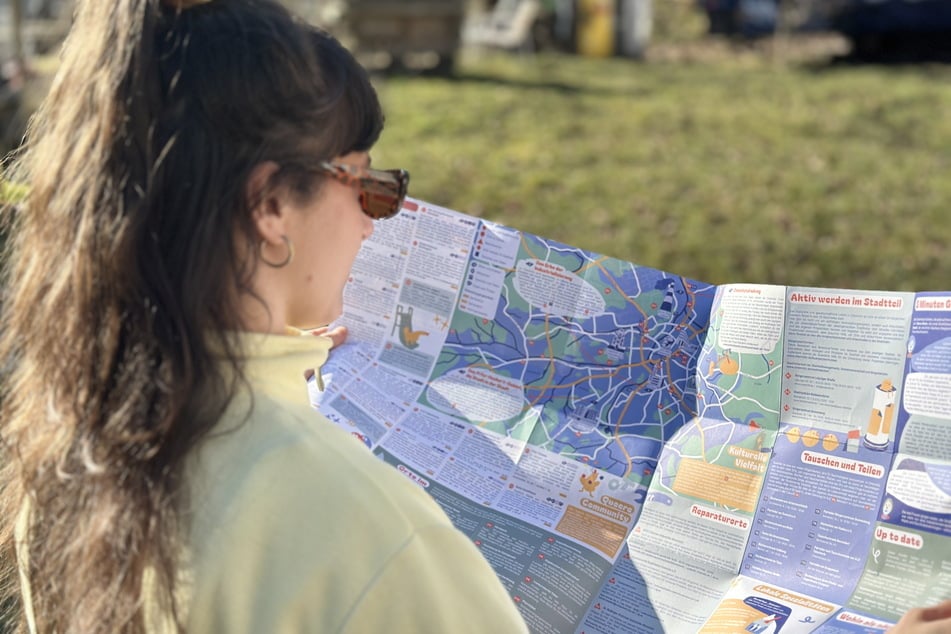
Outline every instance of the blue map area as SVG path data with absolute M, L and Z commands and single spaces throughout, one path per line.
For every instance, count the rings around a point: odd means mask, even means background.
M 533 236 L 515 233 L 511 262 L 482 261 L 475 247 L 469 259 L 479 265 L 484 279 L 497 280 L 497 303 L 493 314 L 474 314 L 461 299 L 452 317 L 448 335 L 430 379 L 432 386 L 419 401 L 445 410 L 447 401 L 437 394 L 441 380 L 474 368 L 522 387 L 520 408 L 483 419 L 470 407 L 465 413 L 449 411 L 473 423 L 515 437 L 638 482 L 650 481 L 663 443 L 697 415 L 695 375 L 696 362 L 709 320 L 715 287 Z

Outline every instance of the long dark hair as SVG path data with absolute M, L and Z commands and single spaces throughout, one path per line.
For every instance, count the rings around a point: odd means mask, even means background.
M 153 578 L 161 596 L 153 597 L 181 625 L 173 598 L 181 540 L 181 470 L 184 456 L 209 432 L 241 382 L 241 352 L 224 332 L 242 328 L 235 306 L 257 264 L 246 182 L 253 167 L 266 160 L 282 166 L 271 183 L 309 195 L 320 183 L 303 167 L 373 145 L 383 126 L 382 112 L 366 73 L 333 38 L 296 20 L 274 0 L 216 0 L 204 3 L 149 0 L 80 0 L 52 89 L 32 121 L 16 173 L 29 187 L 27 198 L 12 222 L 0 337 L 0 487 L 0 540 L 5 568 L 1 582 L 8 601 L 22 592 L 13 554 L 18 517 L 25 542 L 18 565 L 25 570 L 38 630 L 54 632 L 142 632 L 143 577 Z

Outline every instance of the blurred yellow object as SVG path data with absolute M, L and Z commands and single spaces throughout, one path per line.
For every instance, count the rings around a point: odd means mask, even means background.
M 577 50 L 579 54 L 591 57 L 608 57 L 614 54 L 616 46 L 615 35 L 616 0 L 578 0 Z

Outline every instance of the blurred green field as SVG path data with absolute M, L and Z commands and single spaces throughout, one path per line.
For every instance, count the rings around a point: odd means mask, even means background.
M 951 65 L 869 66 L 826 63 L 825 59 L 792 54 L 782 46 L 757 50 L 721 44 L 680 53 L 668 43 L 645 62 L 617 59 L 598 60 L 550 52 L 536 54 L 479 54 L 463 56 L 456 79 L 393 77 L 377 80 L 389 123 L 374 153 L 376 165 L 405 167 L 413 173 L 410 195 L 598 252 L 708 282 L 751 282 L 897 290 L 951 290 L 951 257 L 944 249 L 951 239 Z

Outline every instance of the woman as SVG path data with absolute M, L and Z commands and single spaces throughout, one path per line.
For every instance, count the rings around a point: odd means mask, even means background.
M 30 192 L 13 228 L 2 331 L 2 535 L 5 590 L 21 628 L 45 632 L 328 632 L 523 631 L 526 626 L 487 563 L 430 498 L 308 407 L 302 371 L 322 364 L 333 341 L 300 333 L 338 317 L 344 283 L 360 244 L 373 231 L 373 219 L 397 213 L 406 185 L 406 173 L 369 171 L 369 151 L 382 129 L 382 112 L 365 73 L 334 39 L 296 21 L 273 0 L 216 0 L 204 3 L 149 0 L 80 1 L 53 88 L 31 125 L 20 167 Z

